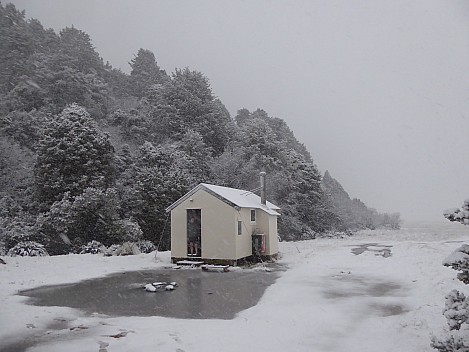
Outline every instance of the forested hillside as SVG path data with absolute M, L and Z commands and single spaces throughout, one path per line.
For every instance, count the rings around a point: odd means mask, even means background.
M 390 214 L 377 212 L 375 209 L 369 208 L 358 198 L 351 199 L 347 192 L 346 192 L 338 181 L 331 177 L 330 173 L 326 171 L 322 180 L 323 188 L 327 198 L 331 200 L 334 212 L 342 220 L 338 227 L 344 230 L 366 229 L 364 228 L 373 229 L 382 227 L 386 227 L 394 229 L 398 229 L 400 226 L 400 217 L 399 213 L 394 213 Z
M 324 180 L 304 145 L 298 142 L 286 123 L 260 109 L 253 112 L 241 108 L 234 118 L 216 97 L 203 73 L 184 68 L 168 74 L 158 66 L 155 56 L 150 50 L 140 49 L 130 61 L 131 71 L 129 75 L 104 62 L 93 46 L 89 36 L 75 27 L 65 28 L 57 34 L 52 29 L 44 29 L 39 20 L 25 20 L 25 14 L 10 4 L 0 5 L 0 237 L 7 249 L 22 241 L 34 241 L 43 244 L 50 254 L 68 253 L 95 239 L 107 246 L 128 241 L 148 240 L 158 245 L 160 249 L 168 249 L 170 244 L 165 208 L 198 183 L 205 182 L 245 189 L 257 189 L 259 170 L 268 173 L 268 199 L 282 208 L 279 229 L 280 236 L 287 240 L 314 237 L 327 231 L 386 225 L 384 217 L 369 209 L 360 201 L 341 196 L 341 192 L 327 173 Z

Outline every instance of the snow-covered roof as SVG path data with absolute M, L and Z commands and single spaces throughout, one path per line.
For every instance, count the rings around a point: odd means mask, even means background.
M 205 183 L 201 183 L 171 205 L 166 209 L 166 213 L 172 210 L 199 190 L 204 190 L 218 198 L 233 207 L 257 209 L 261 209 L 271 215 L 280 215 L 276 210 L 281 209 L 272 203 L 267 201 L 265 205 L 261 203 L 261 198 L 257 195 L 249 191 L 214 185 Z

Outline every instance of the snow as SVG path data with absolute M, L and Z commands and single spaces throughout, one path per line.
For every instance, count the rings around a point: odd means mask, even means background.
M 257 305 L 241 312 L 233 320 L 203 319 L 179 319 L 160 317 L 110 317 L 98 314 L 87 316 L 75 309 L 60 307 L 40 307 L 24 304 L 26 298 L 14 294 L 18 291 L 43 285 L 71 283 L 116 272 L 145 269 L 153 269 L 170 265 L 170 252 L 164 252 L 122 257 L 106 257 L 91 254 L 48 257 L 1 257 L 8 263 L 0 266 L 0 299 L 2 310 L 0 317 L 0 347 L 16 341 L 32 341 L 28 352 L 81 351 L 99 350 L 100 346 L 110 351 L 238 351 L 245 350 L 268 351 L 361 351 L 430 351 L 431 333 L 438 335 L 449 328 L 442 313 L 445 303 L 445 297 L 452 289 L 469 292 L 456 278 L 456 272 L 441 265 L 442 261 L 467 239 L 467 227 L 458 224 L 454 227 L 415 227 L 394 231 L 367 231 L 345 239 L 323 239 L 280 244 L 281 258 L 279 262 L 289 267 L 273 285 L 269 287 Z M 368 242 L 389 248 L 392 254 L 386 257 L 375 251 L 367 250 L 356 256 L 351 250 Z M 61 321 L 69 321 L 68 327 L 57 328 Z
M 268 201 L 266 201 L 266 205 L 261 203 L 261 198 L 253 192 L 226 187 L 216 185 L 206 184 L 202 184 L 202 186 L 218 194 L 233 203 L 242 208 L 250 208 L 261 209 L 265 211 L 271 215 L 281 215 L 275 211 L 280 209 L 279 207 Z

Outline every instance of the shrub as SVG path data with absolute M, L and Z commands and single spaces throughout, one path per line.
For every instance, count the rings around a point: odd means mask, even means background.
M 141 253 L 150 253 L 156 250 L 157 249 L 153 242 L 147 240 L 143 240 L 136 243 Z
M 114 255 L 120 256 L 131 255 L 136 255 L 141 253 L 137 244 L 133 242 L 125 242 L 115 250 Z
M 17 256 L 47 256 L 49 255 L 45 249 L 44 246 L 36 242 L 30 241 L 26 241 L 28 242 L 21 242 L 16 245 L 8 251 L 7 255 L 12 257 Z
M 27 232 L 14 233 L 14 232 L 9 234 L 5 239 L 5 247 L 7 250 L 12 248 L 16 246 L 18 244 L 22 242 L 39 242 L 43 243 L 44 241 L 44 236 L 41 234 L 37 233 L 33 233 L 29 231 L 25 231 Z
M 104 255 L 106 256 L 110 256 L 117 255 L 116 252 L 121 246 L 121 245 L 114 244 L 110 246 L 104 251 Z
M 106 250 L 106 248 L 103 244 L 98 241 L 92 240 L 94 241 L 88 242 L 85 246 L 84 244 L 81 248 L 80 254 L 88 254 L 86 253 L 95 254 L 104 253 Z
M 437 338 L 437 337 L 433 336 L 432 339 L 431 347 L 441 352 L 465 352 L 469 351 L 469 346 L 464 338 L 460 336 L 455 336 L 451 335 L 443 340 Z
M 139 241 L 142 237 L 142 231 L 137 223 L 130 219 L 121 219 L 120 212 L 120 201 L 116 190 L 111 188 L 106 190 L 88 188 L 80 196 L 72 197 L 67 193 L 62 200 L 54 203 L 48 212 L 38 218 L 37 227 L 47 238 L 47 248 L 50 254 L 66 254 L 74 249 L 71 245 L 77 244 L 77 239 L 84 244 L 94 240 L 100 242 L 106 246 L 127 241 Z M 67 237 L 68 241 L 64 243 L 63 239 Z
M 142 239 L 143 233 L 138 223 L 130 219 L 124 219 L 116 222 L 115 230 L 114 230 L 119 239 L 123 241 L 128 241 L 133 242 Z

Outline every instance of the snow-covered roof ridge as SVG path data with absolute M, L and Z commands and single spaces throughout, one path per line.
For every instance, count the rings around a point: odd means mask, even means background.
M 280 208 L 267 200 L 265 205 L 261 203 L 261 197 L 250 191 L 221 186 L 205 183 L 201 183 L 166 209 L 167 213 L 196 192 L 202 188 L 213 195 L 217 196 L 232 206 L 243 208 L 261 209 L 271 215 L 281 215 L 275 210 L 280 210 Z
M 215 185 L 210 184 L 202 183 L 202 186 L 209 189 L 240 207 L 249 208 L 257 208 L 265 210 L 280 210 L 280 208 L 274 204 L 266 200 L 266 205 L 261 204 L 261 197 L 250 191 L 238 189 Z M 275 215 L 279 215 L 278 213 Z

